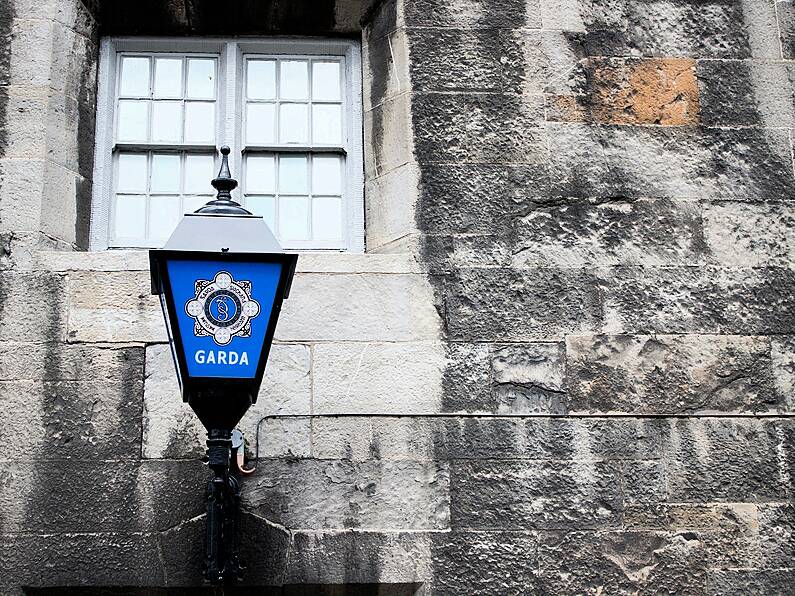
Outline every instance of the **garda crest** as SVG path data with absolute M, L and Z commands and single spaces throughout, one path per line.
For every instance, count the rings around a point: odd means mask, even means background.
M 211 336 L 216 344 L 223 346 L 229 344 L 234 336 L 249 337 L 251 333 L 251 319 L 256 318 L 260 311 L 260 304 L 251 298 L 252 282 L 243 280 L 234 280 L 231 274 L 225 271 L 219 271 L 212 280 L 195 280 L 195 297 L 185 304 L 186 313 L 195 320 L 194 329 L 194 336 Z

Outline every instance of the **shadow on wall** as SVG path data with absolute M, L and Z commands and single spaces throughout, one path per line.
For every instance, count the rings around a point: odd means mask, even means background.
M 333 585 L 304 584 L 279 587 L 224 588 L 223 594 L 230 596 L 299 596 L 303 595 L 324 596 L 414 596 L 420 590 L 421 584 L 361 584 Z M 57 588 L 45 588 L 25 589 L 24 593 L 29 596 L 122 596 L 197 596 L 218 594 L 217 590 L 211 587 L 201 588 L 147 588 L 125 587 L 103 587 L 87 588 L 59 587 Z

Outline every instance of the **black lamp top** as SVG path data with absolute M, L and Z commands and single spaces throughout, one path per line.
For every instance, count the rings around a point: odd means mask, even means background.
M 211 181 L 213 187 L 218 191 L 217 196 L 214 200 L 210 201 L 194 213 L 203 214 L 239 216 L 253 215 L 231 198 L 231 191 L 235 189 L 238 184 L 237 180 L 232 178 L 229 166 L 228 159 L 230 152 L 229 146 L 223 145 L 220 150 L 222 155 L 221 167 L 217 177 Z

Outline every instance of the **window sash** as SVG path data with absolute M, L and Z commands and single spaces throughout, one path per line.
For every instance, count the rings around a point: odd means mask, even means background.
M 342 40 L 284 39 L 158 38 L 103 38 L 100 49 L 100 75 L 97 108 L 97 139 L 95 161 L 94 195 L 92 205 L 90 250 L 148 247 L 146 242 L 111 242 L 112 234 L 116 159 L 120 151 L 164 151 L 197 152 L 215 151 L 217 145 L 228 144 L 233 148 L 230 159 L 235 176 L 241 183 L 238 200 L 245 202 L 243 164 L 247 155 L 266 153 L 339 154 L 344 163 L 342 204 L 344 212 L 342 218 L 343 239 L 338 242 L 284 241 L 285 249 L 328 249 L 364 252 L 361 66 L 360 50 L 357 42 Z M 116 139 L 115 112 L 120 78 L 117 73 L 122 55 L 169 54 L 175 57 L 214 57 L 216 61 L 216 144 L 192 143 L 123 142 Z M 276 59 L 337 60 L 341 62 L 341 102 L 320 100 L 314 103 L 340 103 L 342 107 L 342 143 L 338 145 L 285 144 L 245 145 L 245 60 L 250 57 L 268 57 Z M 151 87 L 153 75 L 150 71 L 150 96 L 155 92 Z M 312 73 L 310 66 L 309 82 L 311 98 Z M 183 77 L 187 76 L 186 62 L 183 62 Z M 155 60 L 151 60 L 150 70 L 154 69 Z

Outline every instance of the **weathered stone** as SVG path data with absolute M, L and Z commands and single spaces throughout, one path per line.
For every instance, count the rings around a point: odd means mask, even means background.
M 548 175 L 545 165 L 533 165 L 513 166 L 471 165 L 467 166 L 451 165 L 434 165 L 423 168 L 417 214 L 419 226 L 427 234 L 495 233 L 502 232 L 507 222 L 532 210 L 539 198 L 548 192 Z
M 411 63 L 412 89 L 416 92 L 520 92 L 521 77 L 506 58 L 506 54 L 516 52 L 516 48 L 510 47 L 514 40 L 493 30 L 478 30 L 474 31 L 460 30 L 420 29 L 410 33 L 410 53 L 424 58 Z
M 581 95 L 555 95 L 548 104 L 552 109 L 548 111 L 547 120 L 569 122 L 591 122 L 605 124 L 628 124 L 632 125 L 649 124 L 668 126 L 692 125 L 699 123 L 699 92 L 695 74 L 695 61 L 687 58 L 605 59 L 592 57 L 582 65 L 587 83 Z
M 368 111 L 385 102 L 411 90 L 410 77 L 409 41 L 405 28 L 397 26 L 394 22 L 389 24 L 385 21 L 383 31 L 373 31 L 371 36 L 364 35 L 362 41 L 362 50 L 363 68 L 365 75 L 365 84 L 363 90 L 363 110 Z
M 429 580 L 432 534 L 421 532 L 402 533 L 394 532 L 372 532 L 355 530 L 340 532 L 294 532 L 292 540 L 285 583 L 308 584 L 379 584 L 378 590 L 394 596 L 407 596 L 415 594 L 421 584 Z M 350 565 L 351 560 L 358 561 L 357 565 Z
M 546 135 L 542 127 L 544 118 L 543 102 L 540 97 L 510 95 L 440 94 L 417 95 L 413 100 L 412 111 L 416 155 L 419 163 L 526 163 L 537 164 L 545 160 L 547 149 Z
M 542 534 L 539 543 L 539 579 L 543 593 L 562 594 L 582 593 L 607 594 L 630 593 L 658 593 L 703 594 L 706 582 L 706 568 L 702 543 L 694 536 L 688 533 L 676 534 L 656 532 L 609 532 L 605 533 L 575 532 Z
M 709 58 L 777 58 L 778 54 L 775 42 L 776 21 L 773 3 L 767 0 L 746 0 L 727 2 L 720 0 L 663 0 L 652 2 L 632 0 L 628 2 L 611 2 L 605 7 L 600 3 L 582 2 L 582 18 L 587 24 L 583 42 L 591 55 L 614 56 L 632 55 L 655 56 L 685 56 Z
M 455 532 L 451 533 L 438 533 L 431 535 L 431 556 L 433 577 L 431 582 L 433 593 L 444 594 L 458 594 L 475 593 L 483 595 L 525 594 L 533 592 L 536 587 L 537 545 L 538 540 L 535 534 L 527 532 Z
M 781 439 L 774 424 L 765 420 L 718 418 L 710 419 L 671 420 L 664 429 L 663 438 L 664 460 L 670 502 L 744 502 L 757 503 L 783 500 L 787 497 L 789 482 L 784 462 L 779 461 Z
M 416 166 L 412 164 L 406 164 L 365 182 L 365 197 L 366 237 L 368 251 L 378 251 L 391 252 L 395 244 L 418 232 L 415 217 L 420 174 Z M 375 256 L 371 252 L 366 258 Z
M 521 271 L 504 269 L 468 270 L 464 269 L 446 282 L 447 326 L 451 338 L 456 340 L 527 341 L 557 339 L 566 334 L 588 332 L 601 326 L 601 299 L 597 289 L 596 278 L 587 271 L 544 269 Z
M 519 530 L 524 529 L 611 528 L 619 526 L 621 513 L 620 470 L 610 462 L 529 462 L 486 460 L 452 461 L 450 475 L 450 500 L 451 524 L 453 529 Z
M 313 347 L 313 400 L 315 412 L 326 414 L 347 413 L 365 414 L 380 413 L 425 413 L 439 411 L 442 392 L 442 374 L 445 364 L 445 354 L 443 346 L 437 343 L 357 343 L 320 343 Z
M 205 508 L 204 490 L 208 472 L 200 462 L 185 463 L 161 461 L 142 464 L 138 462 L 94 462 L 62 460 L 48 461 L 1 463 L 0 468 L 0 500 L 1 508 L 0 525 L 3 533 L 22 532 L 34 533 L 119 532 L 126 533 L 147 530 L 164 530 L 201 513 Z
M 120 585 L 151 586 L 164 586 L 165 579 L 155 536 L 150 534 L 108 533 L 74 534 L 53 533 L 46 531 L 38 534 L 0 536 L 0 562 L 4 571 L 0 576 L 0 587 L 4 594 L 17 594 L 13 589 L 26 585 L 26 590 L 18 594 L 37 594 L 36 587 L 42 587 L 41 593 L 45 593 L 54 586 Z
M 760 505 L 758 511 L 758 517 L 759 549 L 761 562 L 756 566 L 769 569 L 774 568 L 790 567 L 795 559 L 795 506 L 792 502 L 783 504 L 768 504 Z
M 620 267 L 603 272 L 604 288 L 605 330 L 610 333 L 627 334 L 635 333 L 650 334 L 663 333 L 783 334 L 792 333 L 795 326 L 795 271 L 783 268 L 744 269 L 694 268 L 677 267 L 654 269 Z
M 67 320 L 66 297 L 66 276 L 50 273 L 7 273 L 0 273 L 0 340 L 18 342 L 57 342 L 63 340 L 65 336 Z
M 541 23 L 539 11 L 539 0 L 457 0 L 453 2 L 442 0 L 414 0 L 404 3 L 405 21 L 408 26 L 460 28 L 482 28 L 487 29 L 529 27 L 539 27 Z
M 364 113 L 364 136 L 366 145 L 373 150 L 365 152 L 364 172 L 367 179 L 375 178 L 413 161 L 413 140 L 410 133 L 412 125 L 412 118 L 410 94 L 404 93 L 381 103 Z
M 795 581 L 795 571 L 791 569 L 782 569 L 778 570 L 713 570 L 709 571 L 708 584 L 709 588 L 707 592 L 710 596 L 743 596 L 749 594 L 767 594 L 786 595 L 792 591 L 792 586 Z
M 379 459 L 383 457 L 373 440 L 372 424 L 378 421 L 363 417 L 317 417 L 312 420 L 311 429 L 311 449 L 312 457 L 319 459 L 334 459 L 360 461 L 372 459 Z M 412 459 L 420 459 L 415 455 Z
M 243 497 L 245 507 L 253 513 L 291 529 L 340 529 L 353 528 L 368 530 L 401 528 L 405 530 L 444 529 L 448 527 L 449 519 L 448 493 L 449 475 L 447 464 L 439 462 L 383 462 L 375 461 L 356 463 L 348 461 L 286 460 L 260 460 L 256 476 L 244 484 Z
M 634 336 L 567 337 L 567 403 L 571 412 L 649 414 L 736 413 L 774 411 L 786 411 L 787 406 L 783 396 L 777 393 L 774 386 L 770 342 L 768 338 L 733 336 Z
M 695 201 L 658 200 L 614 201 L 595 204 L 588 201 L 567 201 L 559 204 L 537 205 L 514 223 L 516 241 L 512 249 L 512 265 L 517 268 L 547 266 L 574 267 L 601 264 L 636 264 L 650 266 L 677 264 L 696 264 L 703 262 L 705 250 L 701 218 L 702 207 Z
M 512 344 L 496 348 L 492 358 L 492 375 L 497 406 L 500 413 L 562 413 L 565 408 L 564 403 L 565 349 L 563 344 L 552 343 L 548 344 Z
M 159 301 L 156 296 L 151 295 L 149 272 L 136 272 L 74 272 L 69 274 L 69 339 L 74 341 L 115 342 L 165 342 L 167 338 Z
M 419 275 L 368 275 L 364 274 L 336 275 L 306 274 L 295 276 L 289 301 L 285 302 L 276 331 L 276 338 L 285 341 L 404 341 L 438 340 L 440 333 L 440 317 L 433 304 L 433 291 L 426 277 Z
M 703 211 L 704 239 L 711 261 L 722 266 L 743 267 L 775 266 L 788 267 L 795 259 L 795 240 L 791 232 L 795 224 L 795 205 L 789 202 L 746 203 L 738 202 L 711 202 L 704 205 Z
M 25 231 L 33 231 L 38 229 L 39 225 L 41 204 L 39 198 L 42 192 L 44 164 L 44 160 L 2 159 L 0 163 L 0 182 L 4 191 L 0 197 L 0 221 L 4 230 Z M 19 197 L 25 197 L 31 200 L 19 200 Z
M 778 17 L 781 47 L 781 56 L 785 59 L 795 59 L 795 3 L 791 0 L 780 0 L 776 2 L 776 9 Z
M 795 192 L 790 144 L 786 131 L 767 129 L 697 129 L 670 127 L 597 126 L 548 124 L 553 194 L 564 196 L 597 197 L 646 197 L 744 199 L 787 198 Z
M 488 344 L 451 342 L 446 344 L 444 348 L 446 359 L 444 373 L 442 379 L 442 410 L 446 412 L 492 412 L 496 409 L 492 397 L 490 385 L 490 376 L 491 372 L 489 348 Z
M 702 123 L 709 126 L 746 126 L 791 127 L 795 126 L 795 68 L 792 64 L 780 63 L 737 61 L 710 61 L 698 62 L 698 76 L 701 95 Z
M 795 337 L 779 336 L 771 339 L 771 354 L 773 369 L 773 378 L 776 391 L 781 397 L 786 405 L 788 411 L 791 411 L 795 406 Z
M 654 504 L 666 500 L 666 486 L 664 465 L 658 461 L 623 461 L 620 465 L 622 477 L 622 492 L 624 506 L 630 506 L 640 504 Z

